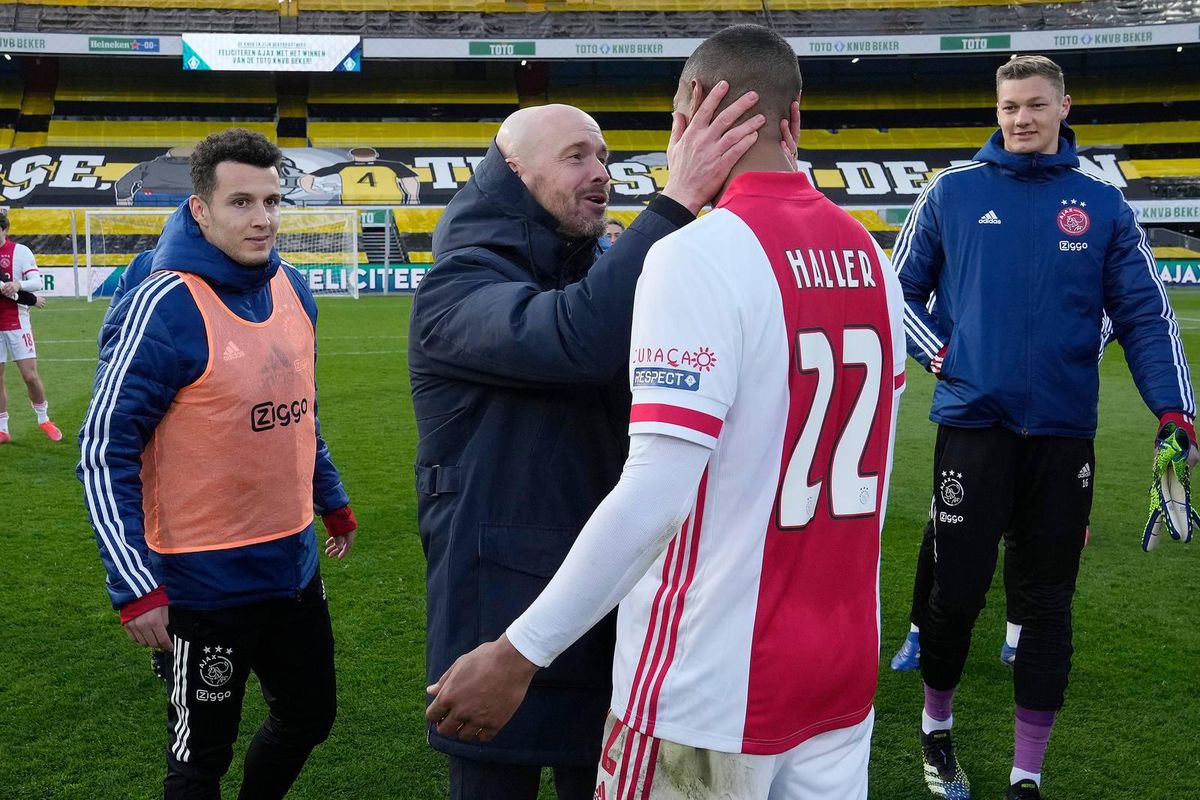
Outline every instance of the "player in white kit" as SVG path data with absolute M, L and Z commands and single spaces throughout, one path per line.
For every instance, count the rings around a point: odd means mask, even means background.
M 18 301 L 19 292 L 36 292 L 42 288 L 41 276 L 30 248 L 8 239 L 9 223 L 8 214 L 0 210 L 0 445 L 11 440 L 8 425 L 7 395 L 4 379 L 4 366 L 10 360 L 15 363 L 25 384 L 40 427 L 47 437 L 54 441 L 62 440 L 61 432 L 49 417 L 44 388 L 37 370 L 35 342 L 28 314 L 28 304 Z
M 445 735 L 486 741 L 512 716 L 531 676 L 620 602 L 613 697 L 594 797 L 604 800 L 711 798 L 819 800 L 865 798 L 879 650 L 879 550 L 905 356 L 900 287 L 886 257 L 861 225 L 812 188 L 776 135 L 761 137 L 736 166 L 710 214 L 651 247 L 637 289 L 632 336 L 630 454 L 618 484 L 595 512 L 547 589 L 501 638 L 463 657 L 439 680 L 427 715 Z M 730 97 L 754 89 L 765 117 L 785 118 L 802 85 L 795 55 L 787 42 L 767 28 L 742 24 L 708 38 L 686 63 L 676 99 L 676 136 L 719 78 L 730 82 Z

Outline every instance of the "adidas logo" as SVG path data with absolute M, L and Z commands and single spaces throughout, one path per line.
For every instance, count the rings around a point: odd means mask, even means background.
M 1078 473 L 1077 478 L 1082 479 L 1091 477 L 1092 473 L 1090 466 L 1090 464 L 1085 464 Z
M 227 362 L 241 358 L 246 355 L 233 341 L 229 341 L 224 351 L 223 356 L 223 361 Z
M 1002 220 L 997 216 L 994 210 L 990 210 L 978 220 L 978 224 L 993 224 L 997 225 L 1002 224 Z

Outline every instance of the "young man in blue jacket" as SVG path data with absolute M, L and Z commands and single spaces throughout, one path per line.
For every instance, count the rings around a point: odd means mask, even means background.
M 1023 626 L 1014 668 L 1015 752 L 1008 793 L 1010 800 L 1040 799 L 1042 761 L 1068 679 L 1072 649 L 1071 606 L 1095 480 L 1094 441 L 1098 406 L 1097 330 L 1106 309 L 1141 394 L 1163 429 L 1172 422 L 1193 441 L 1194 397 L 1178 327 L 1145 236 L 1119 189 L 1080 170 L 1073 131 L 1064 124 L 1071 104 L 1059 66 L 1039 55 L 1013 58 L 996 72 L 998 130 L 973 161 L 944 170 L 923 190 L 897 240 L 893 258 L 905 293 L 908 352 L 938 378 L 930 418 L 939 425 L 934 454 L 934 577 L 923 620 L 919 622 L 925 701 L 921 727 L 925 779 L 935 796 L 970 798 L 969 782 L 956 760 L 951 735 L 953 697 L 994 569 L 999 538 L 1008 529 L 1016 556 L 1022 556 Z M 926 307 L 933 292 L 937 293 L 937 318 Z
M 754 141 L 763 116 L 734 124 L 758 99 L 751 93 L 714 118 L 713 110 L 729 88 L 715 92 L 703 123 L 686 129 L 677 118 L 668 152 L 670 183 L 602 257 L 597 252 L 608 203 L 607 146 L 595 121 L 578 109 L 561 105 L 524 109 L 507 119 L 470 181 L 452 200 L 433 234 L 434 264 L 415 295 L 410 324 L 409 366 L 419 439 L 415 464 L 419 530 L 427 559 L 427 674 L 431 684 L 460 656 L 499 636 L 535 599 L 558 568 L 587 519 L 620 476 L 625 455 L 630 396 L 626 376 L 634 292 L 646 253 L 653 243 L 688 223 L 723 183 L 733 164 Z M 430 744 L 450 757 L 450 797 L 465 800 L 530 800 L 537 797 L 541 767 L 553 767 L 561 800 L 590 800 L 610 694 L 615 621 L 610 615 L 536 678 L 525 703 L 502 734 L 484 744 L 469 732 L 444 737 L 431 725 Z
M 93 397 L 80 434 L 81 462 L 77 470 L 107 576 L 107 589 L 131 640 L 170 653 L 166 798 L 220 798 L 220 779 L 230 766 L 247 678 L 252 670 L 259 678 L 271 712 L 247 750 L 241 799 L 283 798 L 311 752 L 329 733 L 336 712 L 333 640 L 325 594 L 318 570 L 314 506 L 330 535 L 326 555 L 342 559 L 352 547 L 356 523 L 317 422 L 315 371 L 315 305 L 303 277 L 277 255 L 280 150 L 259 134 L 235 129 L 205 138 L 192 153 L 193 196 L 169 218 L 154 254 L 154 272 L 132 288 L 105 321 Z

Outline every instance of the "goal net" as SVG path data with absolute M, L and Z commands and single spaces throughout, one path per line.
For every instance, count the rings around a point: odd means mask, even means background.
M 283 209 L 276 247 L 283 258 L 307 277 L 313 295 L 357 297 L 360 259 L 358 235 L 359 216 L 356 208 L 320 210 Z M 85 283 L 88 300 L 111 297 L 124 267 L 140 252 L 155 247 L 164 224 L 173 210 L 110 209 L 86 211 L 85 216 Z

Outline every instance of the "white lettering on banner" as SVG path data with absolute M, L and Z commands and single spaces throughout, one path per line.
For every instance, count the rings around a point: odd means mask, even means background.
M 98 180 L 94 174 L 95 168 L 102 166 L 105 160 L 104 156 L 92 155 L 62 154 L 59 159 L 59 164 L 48 184 L 50 187 L 70 189 L 74 188 L 93 189 L 98 188 Z
M 465 159 L 461 156 L 430 156 L 428 157 L 418 157 L 413 160 L 414 167 L 425 167 L 431 169 L 433 178 L 432 189 L 455 189 L 459 185 L 452 170 L 456 167 L 464 169 L 467 165 Z
M 891 177 L 895 187 L 895 193 L 902 195 L 916 195 L 920 193 L 926 181 L 926 174 L 930 171 L 925 161 L 898 161 L 896 162 L 885 162 L 884 165 Z
M 648 169 L 645 165 L 638 162 L 620 162 L 608 165 L 614 191 L 618 194 L 632 196 L 637 196 L 651 194 L 657 190 L 654 181 L 648 174 Z
M 53 163 L 52 157 L 44 154 L 39 154 L 18 159 L 12 162 L 5 177 L 8 183 L 14 185 L 4 186 L 2 192 L 4 197 L 9 200 L 21 199 L 29 194 L 38 186 L 45 182 L 49 174 L 48 166 Z
M 1128 184 L 1116 160 L 1116 155 L 1110 154 L 1101 154 L 1090 157 L 1079 155 L 1080 169 L 1093 176 L 1098 177 L 1121 188 L 1126 188 Z
M 807 264 L 801 249 L 784 251 L 793 272 L 797 287 L 801 289 L 816 288 L 848 288 L 875 287 L 872 267 L 868 254 L 861 250 L 822 251 L 807 249 Z M 855 275 L 856 267 L 860 275 Z
M 1171 271 L 1171 265 L 1161 267 L 1160 272 L 1160 278 L 1165 283 L 1174 285 L 1183 284 L 1195 284 L 1200 283 L 1196 273 L 1196 269 L 1184 264 L 1177 263 L 1173 265 L 1174 267 L 1174 272 Z
M 852 195 L 876 195 L 889 193 L 891 189 L 887 176 L 882 166 L 875 162 L 839 162 L 835 165 L 841 172 L 845 180 L 847 192 Z

